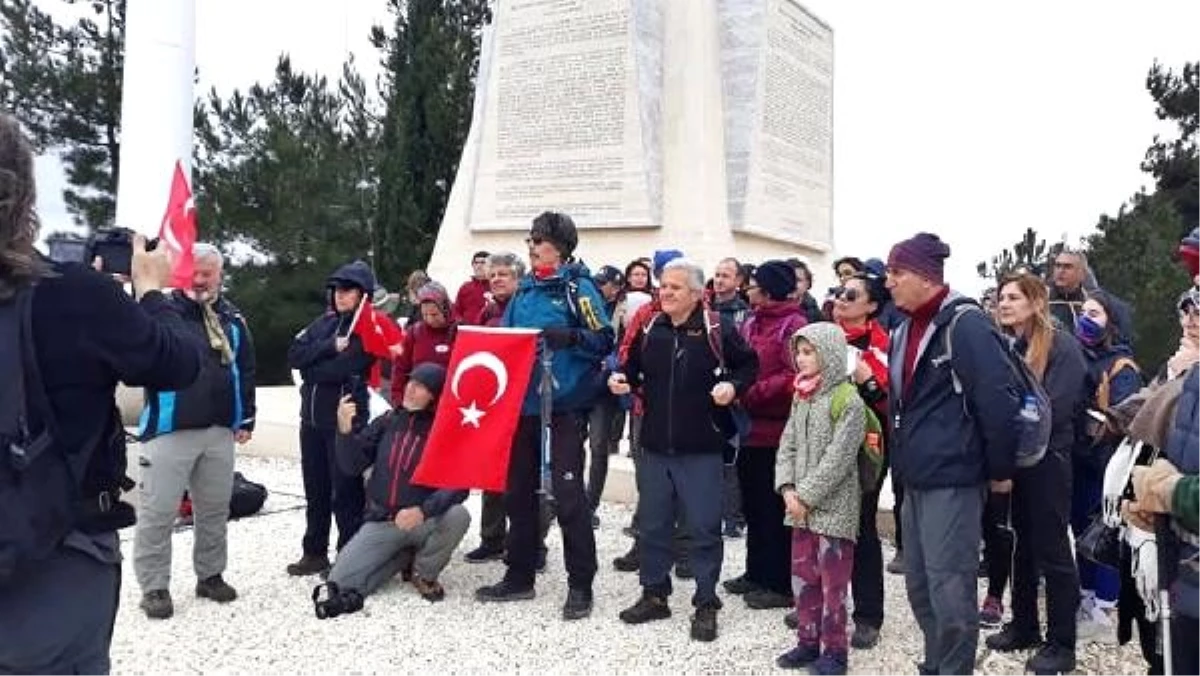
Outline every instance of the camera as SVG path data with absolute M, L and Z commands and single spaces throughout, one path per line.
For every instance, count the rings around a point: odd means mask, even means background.
M 99 228 L 87 240 L 83 263 L 88 264 L 98 256 L 102 262 L 101 272 L 109 274 L 129 275 L 131 271 L 133 238 L 135 234 L 132 230 L 125 228 Z M 146 244 L 146 250 L 150 251 L 156 248 L 158 243 L 158 239 L 149 239 Z
M 312 595 L 315 614 L 318 619 L 331 619 L 343 614 L 348 614 L 356 612 L 362 609 L 364 600 L 361 594 L 354 590 L 341 590 L 336 583 L 328 582 L 314 588 Z

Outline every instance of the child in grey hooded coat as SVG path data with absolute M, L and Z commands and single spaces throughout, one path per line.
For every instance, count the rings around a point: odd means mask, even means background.
M 789 669 L 811 664 L 812 674 L 846 674 L 848 649 L 846 595 L 853 567 L 854 545 L 858 532 L 860 495 L 856 456 L 865 436 L 865 405 L 854 389 L 840 396 L 846 401 L 836 420 L 832 417 L 835 392 L 847 379 L 847 348 L 843 330 L 830 322 L 805 326 L 794 334 L 789 344 L 797 367 L 795 394 L 789 418 L 781 439 L 775 470 L 777 489 L 786 501 L 786 523 L 792 527 L 792 579 L 798 623 L 798 646 L 778 658 L 777 665 Z

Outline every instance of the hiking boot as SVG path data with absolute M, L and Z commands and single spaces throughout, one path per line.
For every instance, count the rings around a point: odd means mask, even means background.
M 639 570 L 640 564 L 640 558 L 639 549 L 636 540 L 628 552 L 614 559 L 613 564 L 616 570 L 622 572 L 635 572 Z
M 322 573 L 329 570 L 330 564 L 327 554 L 304 554 L 300 560 L 287 566 L 286 569 L 287 573 L 292 576 L 305 576 Z
M 476 590 L 475 595 L 476 600 L 480 602 L 509 602 L 527 600 L 535 598 L 536 593 L 533 587 L 520 587 L 506 579 L 502 579 L 499 583 L 489 586 L 482 587 Z
M 676 563 L 674 570 L 674 575 L 680 579 L 694 579 L 694 574 L 690 566 L 690 563 L 686 560 L 681 560 Z
M 985 628 L 995 628 L 1001 625 L 1003 617 L 1003 603 L 999 598 L 988 595 L 985 599 L 979 612 L 979 625 Z
M 817 660 L 820 656 L 819 648 L 815 645 L 810 646 L 798 645 L 787 652 L 779 656 L 776 660 L 776 664 L 779 668 L 786 669 L 799 669 L 808 666 Z
M 145 613 L 148 618 L 155 619 L 167 619 L 173 616 L 173 603 L 170 594 L 167 589 L 149 591 L 144 594 L 139 606 Z
M 818 676 L 843 676 L 847 673 L 848 667 L 848 657 L 846 653 L 842 652 L 837 652 L 827 651 L 809 666 L 809 673 Z
M 412 585 L 422 598 L 430 602 L 439 602 L 445 598 L 445 591 L 441 584 L 436 580 L 429 580 L 418 576 L 414 576 L 411 581 Z
M 485 544 L 481 544 L 480 546 L 464 555 L 464 560 L 469 563 L 484 563 L 489 561 L 500 560 L 504 559 L 504 551 L 503 547 L 495 547 Z
M 1041 637 L 1036 633 L 1029 633 L 1018 630 L 1011 622 L 1003 626 L 1001 631 L 986 638 L 985 643 L 988 648 L 1001 652 L 1012 652 L 1037 647 L 1041 642 Z
M 902 552 L 897 551 L 892 560 L 886 565 L 886 570 L 889 574 L 900 575 L 904 575 L 906 571 Z
M 207 598 L 222 604 L 232 602 L 237 598 L 237 594 L 236 590 L 224 581 L 221 575 L 215 575 L 197 583 L 195 592 L 198 598 Z
M 850 644 L 854 649 L 863 650 L 868 650 L 873 648 L 879 643 L 880 629 L 866 624 L 856 624 L 850 640 Z
M 764 589 L 756 589 L 745 594 L 743 597 L 747 606 L 752 609 L 761 610 L 783 608 L 793 608 L 794 601 L 791 596 Z
M 794 609 L 785 614 L 784 619 L 785 624 L 790 630 L 798 630 L 798 616 L 797 611 Z
M 742 595 L 759 589 L 758 585 L 751 581 L 744 574 L 737 577 L 724 581 L 723 586 L 728 593 L 736 595 Z
M 1062 674 L 1074 671 L 1076 667 L 1075 651 L 1053 644 L 1046 644 L 1026 661 L 1026 671 L 1031 671 L 1036 674 Z
M 591 614 L 593 606 L 593 595 L 591 589 L 582 589 L 570 588 L 562 610 L 563 619 L 568 621 L 586 618 Z
M 619 618 L 625 623 L 635 625 L 657 620 L 667 619 L 672 615 L 665 597 L 659 597 L 644 593 L 640 599 L 631 607 L 619 613 Z
M 718 634 L 717 619 L 717 608 L 710 606 L 703 606 L 696 609 L 691 619 L 690 635 L 693 640 L 704 642 L 711 642 L 716 640 Z

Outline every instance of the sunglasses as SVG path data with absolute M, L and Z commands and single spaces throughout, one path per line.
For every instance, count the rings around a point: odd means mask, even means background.
M 862 295 L 857 289 L 840 287 L 834 290 L 834 295 L 836 299 L 840 299 L 850 303 L 856 302 Z

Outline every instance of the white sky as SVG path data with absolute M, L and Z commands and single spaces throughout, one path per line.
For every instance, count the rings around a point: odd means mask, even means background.
M 958 0 L 803 0 L 835 30 L 835 234 L 838 253 L 883 257 L 891 243 L 924 229 L 940 234 L 954 249 L 948 277 L 963 290 L 978 290 L 974 264 L 1013 242 L 1030 225 L 1051 241 L 1066 234 L 1072 242 L 1091 231 L 1101 213 L 1115 213 L 1122 202 L 1151 180 L 1137 168 L 1154 134 L 1163 130 L 1143 83 L 1154 58 L 1175 69 L 1188 59 L 1200 60 L 1200 3 L 1194 0 L 962 2 Z M 379 72 L 379 57 L 365 37 L 372 23 L 392 23 L 383 0 L 197 0 L 197 62 L 201 93 L 213 86 L 223 93 L 271 78 L 279 52 L 288 51 L 297 70 L 317 70 L 336 80 L 345 56 L 354 52 L 361 70 L 372 80 Z M 68 221 L 60 198 L 61 172 L 52 161 L 39 165 L 42 215 L 46 230 Z

